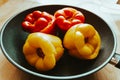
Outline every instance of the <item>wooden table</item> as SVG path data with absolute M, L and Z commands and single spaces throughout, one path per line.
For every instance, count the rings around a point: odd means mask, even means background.
M 28 0 L 0 0 L 0 29 L 4 23 L 8 18 L 22 10 L 35 6 L 39 6 L 41 4 L 39 3 Z M 0 51 L 0 64 L 1 62 L 0 67 L 0 80 L 40 80 L 40 78 L 33 76 L 22 71 L 18 69 L 14 66 L 6 59 L 1 50 Z M 120 69 L 116 68 L 110 64 L 107 65 L 102 69 L 96 73 L 93 74 L 83 78 L 79 79 L 80 80 L 120 80 Z M 118 50 L 120 47 L 120 46 L 118 46 Z M 119 40 L 117 41 L 120 41 L 120 39 L 118 38 Z M 118 36 L 120 35 L 119 33 Z M 120 29 L 119 27 L 118 29 Z

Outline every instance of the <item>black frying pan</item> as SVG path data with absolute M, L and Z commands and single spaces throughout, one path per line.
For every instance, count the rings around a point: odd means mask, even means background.
M 99 70 L 105 66 L 109 61 L 110 63 L 111 57 L 112 59 L 114 55 L 116 56 L 115 52 L 116 50 L 116 38 L 114 33 L 107 23 L 102 19 L 98 16 L 93 13 L 83 9 L 77 7 L 69 6 L 81 11 L 85 16 L 86 20 L 85 21 L 90 24 L 94 26 L 97 31 L 98 31 L 100 35 L 102 40 L 102 44 L 101 49 L 97 58 L 93 60 L 80 60 L 69 56 L 67 51 L 65 51 L 64 55 L 57 64 L 53 70 L 45 72 L 40 72 L 38 71 L 34 68 L 29 65 L 25 59 L 22 50 L 22 48 L 26 38 L 29 33 L 26 32 L 22 30 L 21 24 L 26 15 L 31 12 L 35 10 L 45 11 L 49 13 L 54 14 L 55 11 L 64 7 L 69 7 L 66 5 L 44 5 L 46 6 L 41 6 L 32 8 L 24 11 L 12 17 L 4 24 L 2 29 L 1 32 L 1 48 L 4 54 L 9 61 L 14 65 L 20 69 L 26 72 L 42 78 L 55 79 L 73 79 L 82 77 L 93 73 Z M 119 64 L 118 65 L 120 68 Z

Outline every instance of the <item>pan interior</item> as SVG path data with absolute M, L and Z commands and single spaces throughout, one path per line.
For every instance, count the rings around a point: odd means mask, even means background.
M 69 6 L 61 5 L 51 5 L 53 6 L 47 5 L 49 6 L 41 6 L 37 7 L 24 11 L 20 13 L 8 20 L 4 26 L 3 27 L 1 34 L 2 37 L 1 38 L 2 40 L 1 41 L 2 49 L 5 55 L 9 60 L 11 62 L 14 64 L 20 65 L 19 66 L 19 68 L 24 68 L 26 72 L 26 69 L 31 72 L 36 73 L 39 75 L 40 74 L 52 76 L 69 76 L 85 74 L 88 72 L 92 71 L 96 69 L 100 66 L 104 64 L 105 62 L 108 63 L 107 61 L 109 61 L 113 52 L 115 45 L 114 35 L 110 28 L 109 27 L 101 18 L 94 14 L 88 11 L 84 10 L 83 9 L 74 7 L 75 8 L 78 10 L 79 10 L 84 14 L 86 19 L 86 23 L 92 24 L 96 29 L 99 33 L 101 37 L 102 41 L 102 44 L 101 49 L 97 58 L 93 60 L 81 60 L 74 58 L 70 56 L 69 56 L 67 51 L 65 51 L 64 56 L 58 61 L 56 66 L 53 70 L 46 72 L 39 72 L 34 68 L 29 65 L 25 59 L 22 51 L 22 47 L 24 43 L 26 38 L 29 33 L 23 31 L 21 25 L 22 22 L 25 16 L 29 13 L 35 10 L 45 11 L 49 13 L 54 14 L 55 11 L 64 7 L 68 7 Z

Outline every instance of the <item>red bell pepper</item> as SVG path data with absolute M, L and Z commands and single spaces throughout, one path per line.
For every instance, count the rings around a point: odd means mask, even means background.
M 58 27 L 61 27 L 59 28 L 63 30 L 66 31 L 71 27 L 76 24 L 81 23 L 83 23 L 85 20 L 85 18 L 83 14 L 81 14 L 83 13 L 73 8 L 67 7 L 68 8 L 63 8 L 59 10 L 56 11 L 54 15 L 56 19 L 56 25 L 57 23 Z
M 54 24 L 55 20 L 54 16 L 46 12 L 42 12 L 37 10 L 35 11 L 34 11 L 26 16 L 23 22 L 22 21 L 22 26 L 24 30 L 31 33 L 34 32 L 40 32 L 47 33 L 51 33 L 54 27 Z

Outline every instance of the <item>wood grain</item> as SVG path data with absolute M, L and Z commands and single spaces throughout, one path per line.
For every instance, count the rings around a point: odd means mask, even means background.
M 118 0 L 117 3 L 118 4 L 120 4 L 120 0 Z
M 0 0 L 0 6 L 4 5 L 8 0 Z
M 2 26 L 8 18 L 17 13 L 21 11 L 29 8 L 35 6 L 42 5 L 39 3 L 28 0 L 0 0 L 0 28 L 2 28 Z M 0 69 L 0 80 L 42 80 L 38 77 L 36 77 L 26 73 L 18 69 L 9 62 L 3 54 L 1 50 L 0 51 L 0 64 L 1 62 Z M 116 68 L 113 66 L 109 64 L 104 67 L 104 68 L 97 72 L 88 76 L 84 77 L 80 79 L 77 80 L 120 80 L 120 69 Z M 118 50 L 120 47 L 120 46 L 118 46 Z M 120 31 L 120 27 L 118 27 L 119 29 Z M 120 37 L 119 40 L 117 41 L 120 41 Z M 117 23 L 118 25 L 120 24 L 118 23 Z M 120 35 L 119 33 L 118 35 Z

